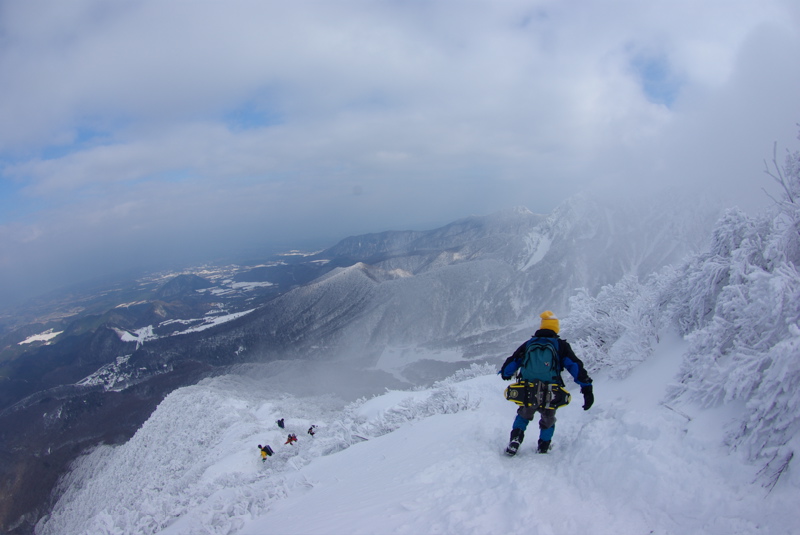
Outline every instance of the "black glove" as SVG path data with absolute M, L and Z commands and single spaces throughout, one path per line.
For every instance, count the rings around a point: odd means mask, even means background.
M 512 379 L 513 376 L 503 375 L 502 372 L 500 372 L 502 380 L 508 381 L 508 380 Z
M 594 401 L 593 389 L 592 385 L 590 385 L 581 387 L 581 393 L 584 398 L 584 402 L 583 409 L 587 410 L 593 405 Z

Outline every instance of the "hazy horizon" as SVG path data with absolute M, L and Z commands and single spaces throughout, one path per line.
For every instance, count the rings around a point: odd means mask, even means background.
M 750 211 L 767 205 L 772 185 L 762 171 L 776 144 L 780 163 L 786 150 L 797 150 L 800 95 L 800 6 L 790 0 L 677 2 L 620 0 L 608 3 L 539 1 L 401 2 L 396 1 L 168 3 L 146 0 L 125 3 L 36 1 L 0 3 L 0 115 L 0 300 L 24 298 L 66 284 L 144 265 L 182 263 L 284 244 L 331 244 L 350 235 L 392 230 L 431 229 L 470 215 L 483 215 L 519 205 L 546 214 L 570 196 L 587 188 L 620 194 L 669 186 L 720 196 Z

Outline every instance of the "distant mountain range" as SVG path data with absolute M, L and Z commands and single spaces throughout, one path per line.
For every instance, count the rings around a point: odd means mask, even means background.
M 623 199 L 610 195 L 583 195 L 572 198 L 549 215 L 536 215 L 521 207 L 485 216 L 469 217 L 431 231 L 397 231 L 349 237 L 323 252 L 290 252 L 247 266 L 205 266 L 178 273 L 164 273 L 88 293 L 71 293 L 18 310 L 14 318 L 2 318 L 6 330 L 0 343 L 0 527 L 13 533 L 27 533 L 49 507 L 52 490 L 73 459 L 96 444 L 126 442 L 169 392 L 242 363 L 284 360 L 337 362 L 381 373 L 387 383 L 428 384 L 474 361 L 494 360 L 512 350 L 535 326 L 538 313 L 547 308 L 566 315 L 570 295 L 580 286 L 593 292 L 631 273 L 643 277 L 703 246 L 718 214 L 717 207 L 690 195 L 669 194 L 647 199 Z

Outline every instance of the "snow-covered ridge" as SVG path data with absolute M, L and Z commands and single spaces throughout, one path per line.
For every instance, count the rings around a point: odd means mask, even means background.
M 547 218 L 522 209 L 481 217 L 467 218 L 433 231 L 392 232 L 348 238 L 324 253 L 355 260 L 349 266 L 337 268 L 269 303 L 253 319 L 264 323 L 251 329 L 268 333 L 282 333 L 275 341 L 292 340 L 292 346 L 284 350 L 304 354 L 307 347 L 320 344 L 320 335 L 331 352 L 355 358 L 373 354 L 377 360 L 385 347 L 422 348 L 437 347 L 474 358 L 505 351 L 507 338 L 518 325 L 529 326 L 542 310 L 551 309 L 564 316 L 569 309 L 568 300 L 576 288 L 584 287 L 594 291 L 630 272 L 650 273 L 668 263 L 679 262 L 687 252 L 694 252 L 692 240 L 713 228 L 713 207 L 684 204 L 650 205 L 646 208 L 626 206 L 620 199 L 590 198 L 575 199 Z M 686 221 L 681 231 L 667 236 L 660 227 L 649 224 L 661 214 L 661 209 Z M 617 228 L 629 229 L 620 236 L 613 234 Z
M 591 526 L 591 533 L 701 533 L 711 535 L 738 533 L 790 534 L 795 529 L 794 506 L 798 493 L 796 476 L 767 495 L 752 490 L 755 467 L 727 453 L 719 440 L 730 414 L 689 405 L 667 407 L 660 401 L 679 363 L 684 344 L 664 336 L 665 343 L 628 379 L 613 382 L 597 375 L 597 406 L 582 412 L 579 402 L 561 409 L 552 451 L 547 455 L 534 454 L 535 426 L 515 459 L 502 454 L 517 407 L 501 396 L 505 384 L 488 368 L 475 368 L 429 389 L 410 392 L 394 391 L 335 410 L 327 399 L 301 398 L 266 392 L 245 377 L 221 377 L 173 392 L 127 444 L 116 447 L 102 446 L 79 461 L 51 515 L 37 525 L 38 535 L 69 533 L 78 535 L 124 533 L 172 535 L 294 533 L 456 533 L 463 535 L 514 531 L 519 525 L 536 526 L 544 533 L 572 533 L 577 526 Z M 270 443 L 276 454 L 262 462 L 256 445 Z M 300 438 L 296 445 L 284 444 L 288 432 Z M 532 499 L 548 488 L 546 501 Z M 305 432 L 311 425 L 317 425 L 313 438 Z M 285 417 L 285 430 L 274 422 Z
M 360 400 L 339 411 L 331 411 L 328 401 L 280 396 L 267 398 L 245 378 L 228 376 L 175 391 L 167 397 L 150 419 L 127 444 L 117 447 L 102 446 L 80 461 L 72 477 L 64 482 L 66 492 L 51 516 L 39 526 L 38 533 L 167 533 L 177 528 L 184 533 L 204 533 L 203 520 L 194 517 L 195 513 L 216 518 L 212 523 L 223 523 L 227 532 L 243 525 L 244 517 L 265 512 L 298 485 L 293 473 L 318 458 L 334 454 L 361 442 L 387 434 L 409 423 L 437 415 L 477 409 L 479 401 L 454 390 L 454 381 L 446 381 L 427 391 L 388 393 L 384 399 Z M 270 443 L 277 454 L 262 464 L 256 444 Z M 296 447 L 284 444 L 287 432 L 295 432 L 301 438 Z M 462 372 L 458 379 L 488 373 L 486 368 L 474 367 L 471 372 Z M 288 415 L 286 430 L 278 429 L 274 420 Z M 216 505 L 206 513 L 199 512 L 209 504 L 221 504 L 224 512 L 216 511 Z M 313 438 L 305 432 L 312 424 L 317 426 L 317 435 Z
M 93 377 L 86 378 L 86 383 L 113 389 L 160 374 L 182 359 L 200 358 L 217 366 L 258 357 L 259 348 L 268 348 L 284 358 L 349 359 L 363 365 L 389 371 L 396 380 L 426 382 L 443 376 L 472 359 L 482 361 L 500 354 L 519 343 L 517 328 L 528 334 L 542 307 L 565 313 L 566 299 L 575 287 L 598 288 L 603 282 L 616 281 L 626 271 L 657 265 L 674 258 L 672 244 L 652 239 L 643 245 L 628 234 L 615 241 L 615 230 L 632 226 L 636 217 L 609 219 L 609 209 L 591 209 L 575 203 L 569 222 L 536 216 L 522 209 L 497 217 L 469 218 L 429 232 L 391 234 L 388 244 L 380 244 L 381 237 L 361 242 L 367 250 L 390 251 L 344 269 L 273 299 L 260 301 L 241 290 L 229 311 L 240 311 L 262 305 L 257 312 L 201 334 L 160 342 L 154 337 L 185 333 L 212 325 L 201 315 L 216 302 L 229 303 L 227 297 L 216 299 L 188 276 L 158 295 L 154 306 L 115 311 L 106 324 L 128 327 L 117 334 L 130 342 L 121 345 L 109 337 L 110 331 L 98 332 L 97 339 L 111 342 L 116 351 L 97 364 L 108 363 L 115 357 L 133 352 L 134 345 L 144 343 L 127 362 L 113 363 Z M 211 280 L 219 291 L 237 291 L 230 285 L 239 277 L 235 272 L 220 273 Z M 164 319 L 198 317 L 193 323 L 174 322 L 167 324 Z M 269 269 L 250 277 L 256 280 L 271 280 Z M 348 265 L 350 258 L 333 258 L 337 266 Z M 313 268 L 304 282 L 325 270 Z M 275 278 L 277 284 L 291 283 L 291 277 Z M 550 241 L 530 241 L 533 232 Z M 143 294 L 131 294 L 123 299 L 131 303 Z M 189 311 L 184 306 L 192 302 L 204 304 Z M 279 294 L 266 287 L 262 295 Z M 654 251 L 660 252 L 646 261 L 642 260 Z M 396 353 L 384 348 L 401 348 Z

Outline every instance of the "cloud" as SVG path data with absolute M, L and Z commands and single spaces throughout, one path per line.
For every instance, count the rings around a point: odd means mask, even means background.
M 760 198 L 762 159 L 771 156 L 772 142 L 789 147 L 794 141 L 800 114 L 798 65 L 792 57 L 800 38 L 799 10 L 792 1 L 615 1 L 399 2 L 391 1 L 291 2 L 238 0 L 229 2 L 75 1 L 40 0 L 0 3 L 0 177 L 5 206 L 19 207 L 0 214 L 0 241 L 7 273 L 54 277 L 62 269 L 91 276 L 92 265 L 110 254 L 127 259 L 190 256 L 257 243 L 334 240 L 349 234 L 399 228 L 426 228 L 468 215 L 522 204 L 543 213 L 587 185 L 618 191 L 670 183 L 722 189 L 733 198 Z

